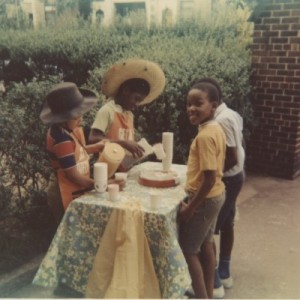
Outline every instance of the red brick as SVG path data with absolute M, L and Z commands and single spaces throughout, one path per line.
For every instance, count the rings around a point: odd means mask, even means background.
M 282 38 L 284 37 L 278 38 L 274 38 L 276 37 L 272 38 L 271 39 L 271 43 L 277 43 L 281 44 L 288 43 L 288 38 Z
M 300 24 L 292 24 L 291 27 L 292 30 L 300 30 Z
M 279 57 L 279 61 L 277 62 L 282 63 L 296 63 L 296 58 L 292 57 Z
M 293 3 L 288 3 L 284 4 L 283 8 L 286 9 L 292 9 L 292 10 L 296 9 L 300 9 L 300 5 L 299 1 L 296 1 L 296 2 L 292 4 Z
M 292 50 L 291 47 L 291 45 L 289 45 L 285 44 L 284 46 L 283 44 L 283 50 Z
M 298 117 L 297 116 L 287 115 L 284 117 L 288 120 L 294 121 L 298 121 Z
M 291 110 L 291 109 L 283 107 L 279 108 L 280 107 L 275 107 L 274 110 L 275 113 L 286 114 L 290 114 Z
M 268 25 L 263 25 L 255 24 L 254 29 L 254 31 L 259 30 L 264 30 L 262 31 L 269 30 L 270 30 L 270 27 L 272 26 Z
M 272 26 L 271 24 L 271 29 L 274 30 L 288 30 L 290 26 L 289 24 L 273 24 Z
M 265 37 L 254 37 L 253 39 L 253 43 L 258 43 L 256 44 L 263 43 L 269 43 L 269 38 Z
M 288 95 L 295 96 L 299 96 L 299 91 L 295 90 L 285 90 L 285 94 Z
M 294 102 L 287 102 L 283 105 L 286 107 L 293 108 L 299 108 L 299 104 Z
M 277 119 L 281 119 L 281 114 L 275 113 L 277 114 L 273 113 L 264 113 L 264 117 L 268 118 Z
M 264 18 L 262 22 L 264 23 L 262 24 L 279 24 L 280 22 L 280 18 Z M 287 19 L 289 19 L 288 17 Z M 290 23 L 289 21 L 288 23 Z M 295 21 L 294 23 L 296 23 Z
M 260 75 L 271 75 L 276 76 L 277 74 L 276 70 L 272 69 L 274 70 L 266 69 L 259 69 L 258 72 Z
M 299 57 L 300 55 L 300 51 L 289 51 L 288 54 L 289 57 L 293 57 L 294 56 Z
M 300 37 L 292 37 L 291 39 L 290 37 L 290 42 L 291 44 L 295 44 L 299 45 L 300 43 Z
M 297 23 L 295 24 L 299 23 L 299 17 L 283 17 L 282 20 L 283 25 L 285 23 L 291 24 L 293 23 Z
M 294 76 L 295 74 L 296 73 L 292 70 L 277 70 L 277 74 L 275 75 L 282 76 Z
M 279 76 L 268 76 L 268 80 L 272 81 L 276 81 L 279 82 L 283 80 L 283 78 Z
M 300 79 L 298 84 L 294 84 L 294 89 L 298 89 L 300 92 Z
M 300 9 L 296 10 L 293 10 L 292 12 L 292 16 L 300 16 Z
M 262 31 L 254 31 L 253 36 L 253 37 L 257 37 L 255 38 L 260 37 L 262 36 Z
M 300 69 L 300 64 L 287 64 L 287 69 L 289 70 L 293 70 Z
M 262 32 L 262 37 L 278 37 L 279 35 L 279 31 L 266 31 Z
M 266 93 L 267 92 L 269 94 L 283 94 L 283 90 L 281 89 L 267 89 Z
M 285 64 L 281 64 L 277 63 L 278 64 L 269 64 L 269 68 L 271 69 L 280 70 L 284 70 L 285 68 Z
M 261 57 L 261 62 L 264 63 L 277 63 L 278 60 L 276 56 L 271 56 L 267 57 L 269 56 L 263 56 L 265 57 Z
M 292 101 L 292 97 L 287 95 L 275 95 L 275 99 L 276 101 L 280 101 L 291 102 Z
M 286 82 L 299 82 L 299 78 L 295 77 L 286 77 Z M 297 73 L 296 71 L 296 76 L 298 76 Z
M 285 37 L 297 37 L 298 35 L 298 31 L 281 31 L 281 32 L 280 36 Z
M 272 107 L 268 107 L 264 106 L 256 105 L 255 108 L 256 111 L 263 112 L 270 112 L 272 111 Z
M 289 17 L 291 15 L 291 11 L 289 10 L 283 10 L 279 11 L 274 11 L 272 14 L 273 17 Z
M 270 11 L 276 10 L 280 10 L 282 9 L 282 5 L 280 4 L 268 4 L 270 5 L 266 5 L 264 9 L 267 10 L 272 10 Z

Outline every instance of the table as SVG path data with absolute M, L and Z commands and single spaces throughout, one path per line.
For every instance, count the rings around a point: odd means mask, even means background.
M 158 280 L 162 298 L 183 298 L 185 292 L 191 282 L 186 262 L 177 240 L 176 216 L 179 203 L 185 195 L 184 189 L 186 166 L 173 164 L 172 169 L 178 172 L 180 179 L 180 184 L 175 187 L 158 189 L 143 186 L 138 183 L 138 176 L 143 168 L 161 168 L 161 163 L 153 162 L 145 162 L 130 169 L 125 190 L 121 192 L 122 199 L 118 202 L 107 201 L 107 193 L 100 194 L 93 191 L 87 193 L 72 202 L 67 209 L 50 246 L 34 278 L 33 283 L 39 285 L 49 287 L 55 287 L 58 283 L 62 283 L 81 293 L 85 293 L 89 274 L 92 268 L 95 255 L 100 244 L 107 223 L 111 214 L 114 209 L 121 209 L 123 203 L 129 199 L 141 203 L 144 214 L 144 229 L 152 256 L 155 272 Z M 159 210 L 155 211 L 149 206 L 149 192 L 154 189 L 164 193 Z

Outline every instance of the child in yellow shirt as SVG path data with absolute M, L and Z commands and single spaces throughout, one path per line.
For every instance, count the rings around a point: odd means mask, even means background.
M 216 263 L 216 259 L 213 247 L 213 236 L 218 214 L 224 202 L 225 196 L 224 192 L 225 188 L 222 180 L 226 146 L 225 135 L 221 127 L 214 119 L 214 113 L 219 104 L 219 93 L 213 84 L 200 82 L 192 86 L 187 97 L 187 114 L 192 125 L 199 126 L 199 131 L 192 143 L 190 149 L 187 166 L 187 179 L 185 188 L 188 195 L 182 203 L 178 213 L 179 225 L 179 242 L 185 256 L 189 269 L 196 298 L 213 298 L 214 275 L 214 271 Z

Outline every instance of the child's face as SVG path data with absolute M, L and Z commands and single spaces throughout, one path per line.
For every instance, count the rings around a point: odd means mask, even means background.
M 208 97 L 208 93 L 202 90 L 197 89 L 193 89 L 189 91 L 187 98 L 187 113 L 191 124 L 196 125 L 202 124 L 212 119 L 213 119 L 215 110 L 216 110 L 217 104 L 216 102 L 210 102 Z
M 80 126 L 82 120 L 82 116 L 75 118 L 70 120 L 66 122 L 67 126 L 70 130 L 74 130 L 76 127 Z
M 125 110 L 129 110 L 132 111 L 136 109 L 139 103 L 143 101 L 147 95 L 145 95 L 139 92 L 133 92 L 127 91 L 125 90 L 123 94 L 122 101 L 122 103 L 120 103 Z

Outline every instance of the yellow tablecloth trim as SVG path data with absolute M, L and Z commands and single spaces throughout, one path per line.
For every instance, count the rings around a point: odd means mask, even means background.
M 131 208 L 126 210 L 116 209 L 112 212 L 98 249 L 91 272 L 90 271 L 86 294 L 86 298 L 129 298 L 133 299 L 144 298 L 156 299 L 161 297 L 158 281 L 155 272 L 147 239 L 144 232 L 144 215 L 138 202 L 133 201 L 129 201 L 123 204 Z

